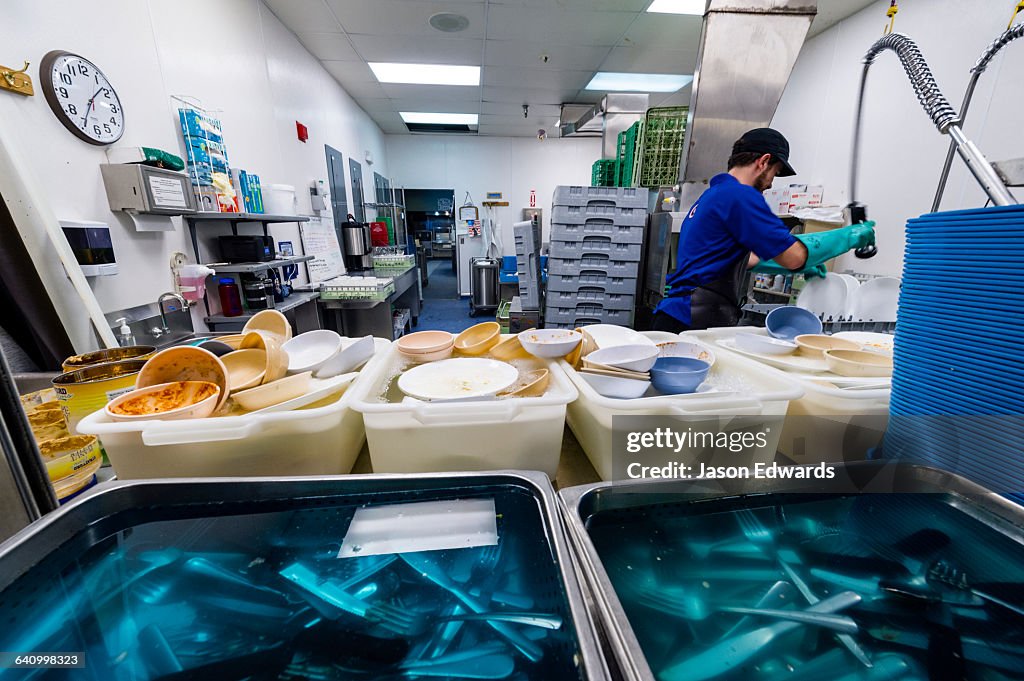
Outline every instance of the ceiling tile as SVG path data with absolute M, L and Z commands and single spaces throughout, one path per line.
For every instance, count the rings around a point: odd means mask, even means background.
M 341 28 L 332 12 L 324 0 L 264 0 L 265 3 L 278 18 L 291 30 L 296 33 L 305 32 L 324 32 L 331 31 L 340 32 Z
M 484 101 L 481 107 L 481 113 L 514 116 L 519 116 L 522 120 L 522 103 L 504 102 L 492 102 Z M 553 104 L 530 104 L 529 113 L 531 118 L 536 116 L 557 118 L 560 113 L 560 106 Z
M 483 71 L 483 82 L 485 86 L 516 87 L 526 86 L 531 89 L 560 90 L 577 90 L 585 86 L 593 76 L 593 71 L 572 71 L 493 66 L 486 66 Z
M 482 38 L 484 33 L 484 3 L 456 2 L 443 2 L 428 0 L 327 0 L 346 32 L 381 36 L 383 41 L 394 35 L 417 35 L 439 37 L 454 35 L 439 32 L 428 24 L 429 17 L 440 12 L 454 12 L 469 18 L 470 26 L 457 34 L 459 38 Z
M 569 45 L 556 42 L 544 43 L 524 42 L 520 40 L 496 40 L 487 38 L 484 65 L 531 67 L 553 69 L 587 70 L 596 68 L 609 51 L 609 46 Z M 546 63 L 541 60 L 542 55 L 549 57 Z
M 418 97 L 416 98 L 396 98 L 390 100 L 394 111 L 438 112 L 453 113 L 480 113 L 480 102 L 475 100 L 430 99 Z
M 299 33 L 298 38 L 307 49 L 316 57 L 321 60 L 344 61 L 357 61 L 361 59 L 347 37 L 341 33 Z
M 386 98 L 378 98 L 360 97 L 358 103 L 367 113 L 371 114 L 382 112 L 396 112 L 397 108 L 393 100 Z
M 615 45 L 636 17 L 636 13 L 624 12 L 599 12 L 560 7 L 522 7 L 498 4 L 489 6 L 487 32 L 488 38 L 514 40 L 529 37 L 532 42 L 544 42 L 581 45 Z
M 388 97 L 395 99 L 453 100 L 460 101 L 479 100 L 480 94 L 480 86 L 452 86 L 430 85 L 396 84 L 382 84 L 381 86 Z
M 697 46 L 692 50 L 663 50 L 645 45 L 631 45 L 613 48 L 609 55 L 600 65 L 600 71 L 639 73 L 693 74 L 697 59 Z
M 649 45 L 656 46 L 660 49 L 679 50 L 697 49 L 704 17 L 697 16 L 642 13 L 626 32 L 622 45 Z
M 479 131 L 479 135 L 496 136 L 536 137 L 538 128 L 535 126 L 526 125 L 512 126 L 506 125 L 480 124 Z M 547 134 L 552 137 L 557 135 L 553 128 L 547 130 Z
M 371 83 L 380 86 L 380 85 L 367 64 L 361 61 L 323 61 L 325 68 L 342 83 Z M 387 95 L 379 95 L 383 97 Z
M 553 90 L 489 86 L 483 86 L 483 102 L 511 103 L 520 104 L 526 103 L 533 104 L 559 104 L 575 95 L 576 91 L 571 89 L 561 91 Z
M 383 39 L 379 36 L 352 34 L 351 39 L 360 56 L 370 62 L 426 63 L 439 64 L 480 65 L 484 40 L 426 36 L 402 36 L 396 35 Z
M 409 131 L 405 124 L 399 120 L 397 121 L 377 122 L 378 126 L 385 134 L 408 134 Z
M 558 5 L 562 7 L 588 9 L 598 11 L 613 11 L 640 12 L 645 10 L 653 0 L 556 0 Z M 491 0 L 490 5 L 508 5 L 514 7 L 550 7 L 553 0 Z

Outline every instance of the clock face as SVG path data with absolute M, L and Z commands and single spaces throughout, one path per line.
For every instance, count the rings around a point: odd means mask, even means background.
M 47 101 L 57 117 L 73 134 L 92 144 L 105 145 L 113 143 L 121 137 L 124 127 L 124 112 L 116 92 L 99 68 L 89 61 L 77 55 L 60 51 L 47 53 L 42 60 L 40 78 Z

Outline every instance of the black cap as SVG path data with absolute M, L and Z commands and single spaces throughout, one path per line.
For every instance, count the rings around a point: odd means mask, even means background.
M 771 128 L 759 128 L 746 131 L 734 145 L 733 153 L 750 152 L 765 154 L 771 154 L 774 159 L 781 163 L 782 169 L 777 173 L 777 177 L 785 177 L 794 176 L 796 172 L 789 163 L 789 143 L 781 133 Z

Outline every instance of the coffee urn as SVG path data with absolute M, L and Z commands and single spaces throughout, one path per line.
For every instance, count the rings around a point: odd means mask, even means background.
M 341 232 L 343 257 L 346 270 L 350 272 L 368 270 L 373 268 L 371 231 L 369 224 L 357 222 L 352 214 L 348 214 L 348 220 L 340 225 Z

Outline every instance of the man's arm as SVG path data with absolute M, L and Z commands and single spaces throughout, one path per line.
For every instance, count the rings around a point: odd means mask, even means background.
M 807 248 L 801 241 L 797 241 L 779 255 L 773 260 L 788 269 L 795 270 L 802 269 L 806 263 L 808 255 Z M 747 268 L 751 269 L 757 266 L 761 260 L 753 251 L 749 256 Z

